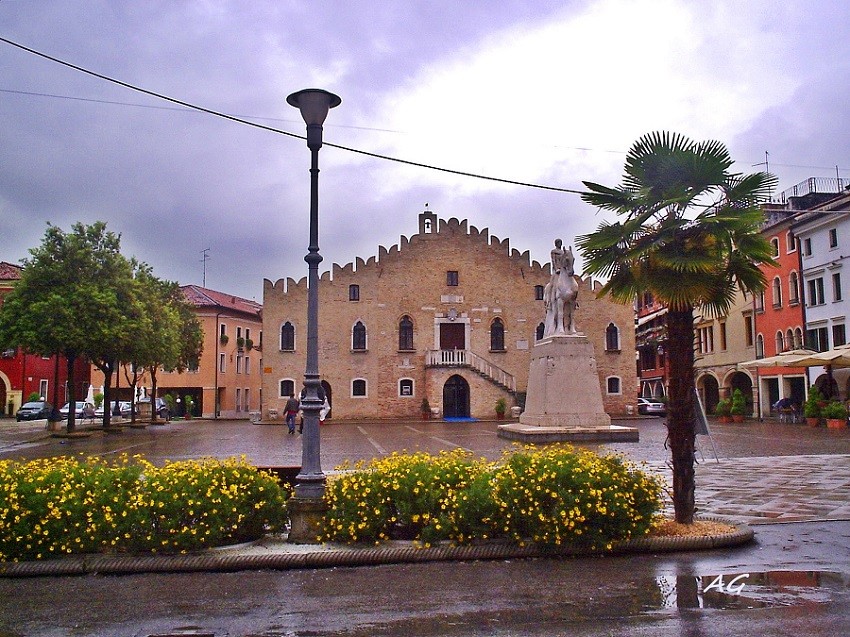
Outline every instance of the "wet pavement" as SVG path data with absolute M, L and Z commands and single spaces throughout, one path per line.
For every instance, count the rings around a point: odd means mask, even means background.
M 739 548 L 621 556 L 430 563 L 274 571 L 39 578 L 0 581 L 0 637 L 24 635 L 451 635 L 802 635 L 850 635 L 850 433 L 774 422 L 720 425 L 713 423 L 711 439 L 700 437 L 697 472 L 697 505 L 702 515 L 719 515 L 751 523 L 756 530 L 755 542 Z M 34 424 L 29 432 L 10 423 L 0 424 L 0 458 L 26 458 L 78 453 L 104 455 L 141 453 L 155 462 L 202 456 L 243 455 L 260 466 L 291 466 L 300 464 L 300 438 L 286 435 L 286 428 L 229 421 L 191 421 L 72 440 L 48 438 Z M 492 459 L 512 444 L 495 437 L 497 423 L 364 422 L 326 425 L 322 430 L 322 463 L 327 472 L 345 459 L 354 461 L 405 449 L 434 452 L 459 446 Z M 641 443 L 605 445 L 647 465 L 651 470 L 665 472 L 664 427 L 659 419 L 631 421 L 641 429 Z

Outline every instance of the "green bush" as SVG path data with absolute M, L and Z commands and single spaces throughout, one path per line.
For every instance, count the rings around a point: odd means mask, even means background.
M 824 400 L 822 395 L 816 386 L 812 385 L 809 389 L 808 395 L 803 407 L 804 418 L 820 418 L 822 409 L 821 404 Z
M 39 392 L 33 391 L 28 395 L 27 402 L 37 402 L 42 400 L 42 398 Z
M 459 450 L 434 457 L 426 454 L 403 455 L 395 454 L 342 472 L 330 479 L 326 495 L 330 509 L 326 517 L 322 540 L 353 543 L 382 541 L 398 536 L 429 543 L 441 540 L 463 543 L 478 539 L 501 538 L 521 542 L 531 541 L 547 547 L 568 544 L 610 549 L 612 542 L 648 533 L 661 507 L 661 484 L 618 456 L 599 457 L 591 452 L 575 450 L 567 445 L 555 445 L 541 449 L 531 448 L 510 452 L 498 464 L 474 459 Z
M 715 407 L 714 414 L 719 417 L 725 417 L 731 415 L 731 401 L 728 399 L 720 399 Z
M 156 552 L 173 553 L 255 539 L 267 532 L 281 529 L 285 518 L 285 496 L 274 478 L 237 459 L 222 460 L 208 459 L 171 463 L 159 468 L 138 457 L 123 457 L 111 463 L 98 459 L 57 458 L 27 462 L 0 461 L 0 560 L 41 559 L 64 554 L 102 551 L 119 552 Z
M 745 415 L 746 411 L 746 400 L 743 392 L 739 389 L 735 389 L 732 395 L 730 413 L 733 415 Z
M 822 410 L 823 417 L 827 419 L 847 419 L 848 415 L 848 411 L 846 407 L 843 403 L 836 401 L 829 401 Z

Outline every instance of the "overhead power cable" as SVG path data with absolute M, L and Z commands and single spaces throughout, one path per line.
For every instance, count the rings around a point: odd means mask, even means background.
M 299 139 L 306 140 L 306 136 L 300 135 L 240 118 L 161 94 L 117 79 L 49 55 L 0 36 L 0 41 L 34 55 L 74 70 L 143 94 L 194 110 L 259 129 Z M 582 191 L 500 178 L 446 168 L 383 155 L 328 142 L 323 142 L 325 146 L 374 158 L 411 166 L 467 177 L 520 186 L 566 193 L 582 194 Z

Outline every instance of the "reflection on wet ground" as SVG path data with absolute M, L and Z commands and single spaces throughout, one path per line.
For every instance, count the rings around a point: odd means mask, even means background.
M 721 574 L 702 576 L 681 575 L 677 576 L 660 576 L 655 580 L 661 597 L 658 602 L 651 602 L 645 610 L 681 608 L 737 609 L 760 608 L 830 602 L 834 592 L 847 591 L 850 586 L 850 575 L 837 572 L 799 571 L 772 571 L 760 573 Z

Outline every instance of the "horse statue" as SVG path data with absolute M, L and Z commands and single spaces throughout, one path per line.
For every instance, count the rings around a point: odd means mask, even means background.
M 574 277 L 574 258 L 571 248 L 564 250 L 560 239 L 556 239 L 552 255 L 552 278 L 544 289 L 544 307 L 546 311 L 546 318 L 544 324 L 544 337 L 556 335 L 573 335 L 577 334 L 574 321 L 575 310 L 578 306 L 577 301 L 579 287 Z

